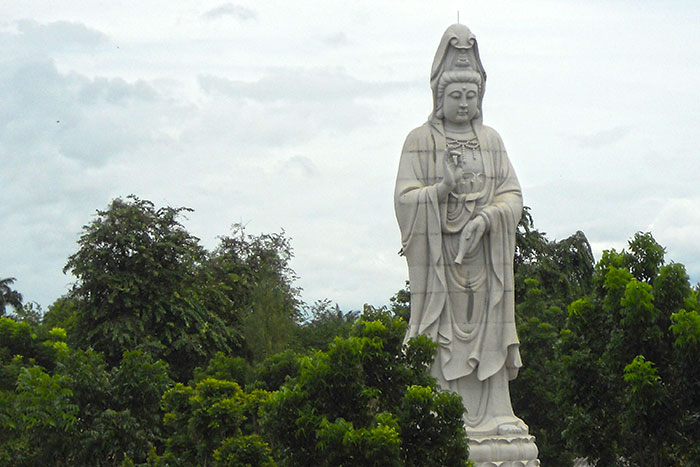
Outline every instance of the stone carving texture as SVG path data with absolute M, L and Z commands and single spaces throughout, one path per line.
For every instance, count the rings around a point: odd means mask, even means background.
M 411 292 L 411 315 L 406 341 L 419 334 L 427 334 L 439 345 L 439 352 L 430 371 L 442 386 L 460 394 L 467 412 L 463 421 L 470 440 L 471 458 L 480 466 L 539 466 L 536 447 L 526 424 L 513 413 L 508 382 L 516 377 L 521 364 L 514 314 L 513 260 L 515 248 L 515 233 L 522 209 L 521 189 L 500 137 L 496 131 L 484 125 L 482 107 L 486 78 L 475 37 L 466 26 L 457 24 L 449 27 L 443 35 L 434 59 L 430 81 L 433 97 L 433 110 L 427 122 L 409 133 L 402 150 L 395 190 L 395 210 L 401 233 L 403 251 L 408 263 Z

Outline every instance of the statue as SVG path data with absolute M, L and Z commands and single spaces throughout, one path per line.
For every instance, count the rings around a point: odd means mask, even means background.
M 434 59 L 430 81 L 433 95 L 433 110 L 427 122 L 409 133 L 402 151 L 395 188 L 395 210 L 401 233 L 403 251 L 408 263 L 411 294 L 411 314 L 406 340 L 419 334 L 428 334 L 438 345 L 438 354 L 430 372 L 442 386 L 461 395 L 466 411 L 464 422 L 470 440 L 472 461 L 497 461 L 519 461 L 511 465 L 539 465 L 534 438 L 528 435 L 528 426 L 513 413 L 508 382 L 516 377 L 521 364 L 514 314 L 513 262 L 515 247 L 515 233 L 523 208 L 521 189 L 500 137 L 496 131 L 482 124 L 482 107 L 486 78 L 475 37 L 465 25 L 456 24 L 449 27 L 443 36 Z M 480 452 L 479 443 L 488 443 Z

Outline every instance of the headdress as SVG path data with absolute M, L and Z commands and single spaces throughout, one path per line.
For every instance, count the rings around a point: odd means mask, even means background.
M 460 24 L 454 24 L 449 26 L 443 35 L 436 53 L 432 66 L 430 82 L 433 95 L 433 110 L 431 114 L 431 119 L 435 118 L 435 112 L 442 105 L 438 98 L 438 83 L 443 73 L 447 71 L 471 70 L 481 74 L 482 81 L 479 94 L 478 105 L 479 112 L 476 119 L 480 124 L 483 115 L 482 104 L 486 81 L 486 73 L 481 62 L 476 39 L 467 26 Z

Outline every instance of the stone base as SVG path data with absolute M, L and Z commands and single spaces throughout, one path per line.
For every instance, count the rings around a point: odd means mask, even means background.
M 469 436 L 469 440 L 470 460 L 474 463 L 476 467 L 539 467 L 541 462 L 537 459 L 538 451 L 534 436 L 528 435 L 488 435 L 484 436 Z

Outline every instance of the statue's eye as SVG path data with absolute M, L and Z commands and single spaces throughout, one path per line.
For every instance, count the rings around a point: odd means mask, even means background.
M 454 91 L 450 93 L 449 96 L 456 99 L 460 98 L 462 94 L 460 91 Z
M 467 97 L 469 98 L 473 98 L 476 97 L 477 93 L 474 91 L 470 91 L 467 93 Z

